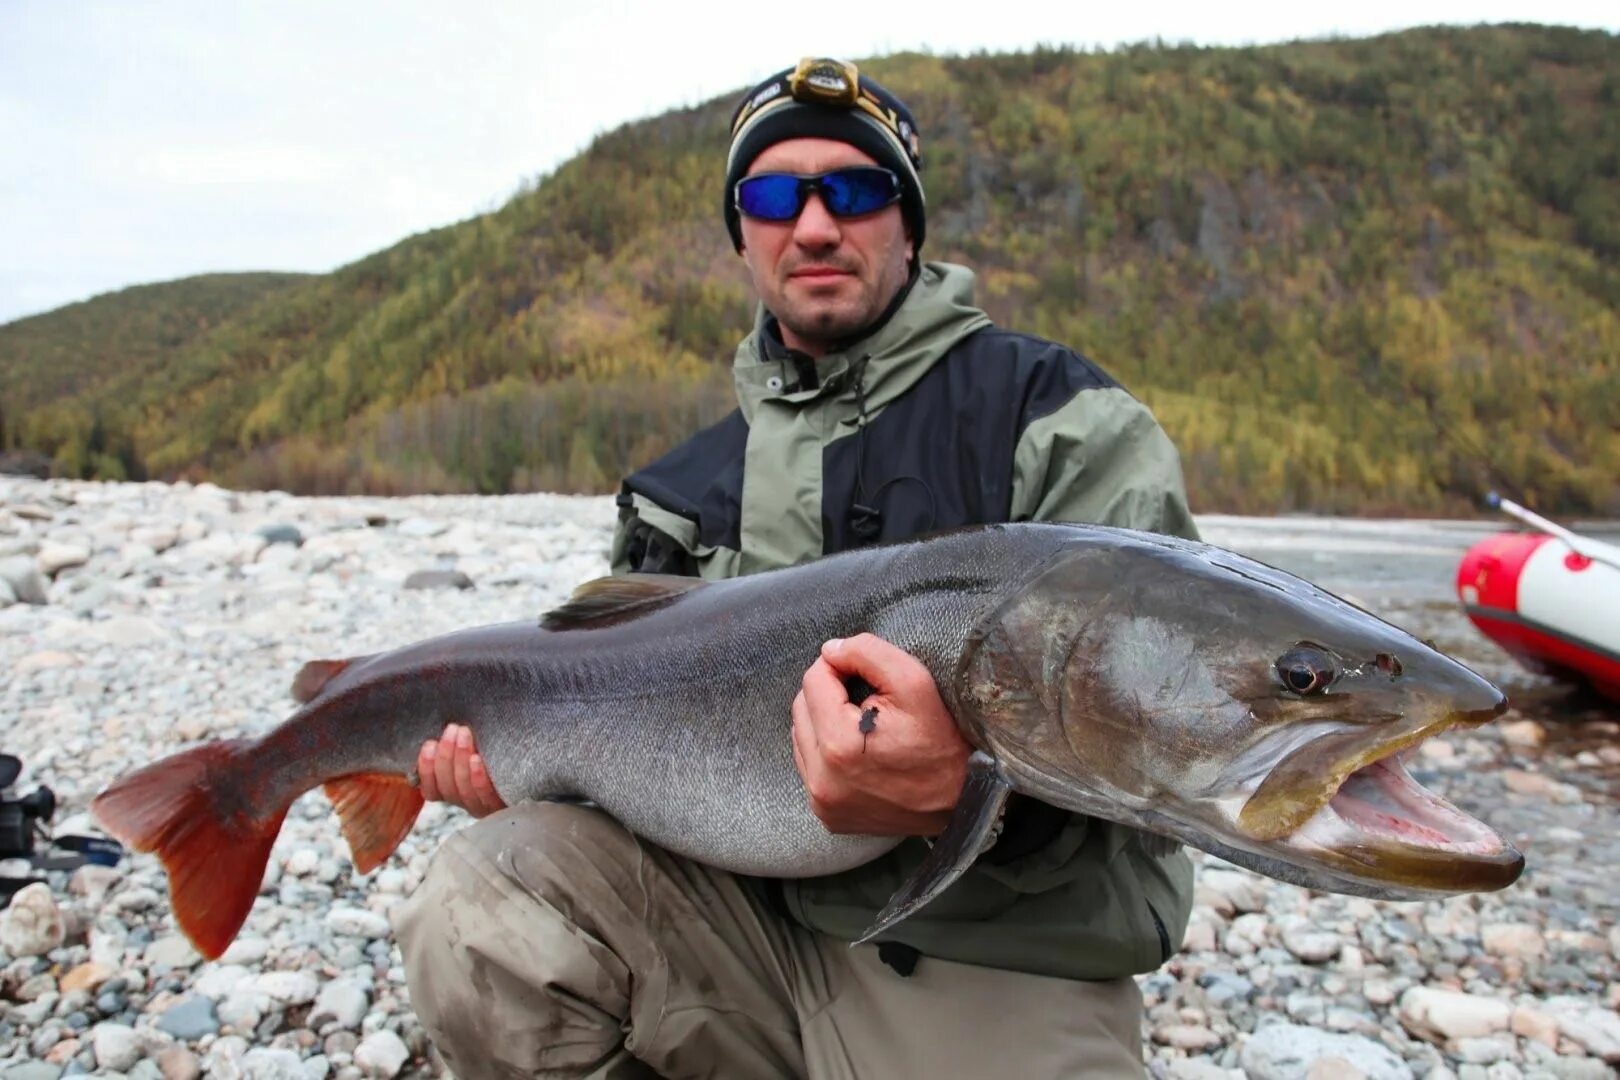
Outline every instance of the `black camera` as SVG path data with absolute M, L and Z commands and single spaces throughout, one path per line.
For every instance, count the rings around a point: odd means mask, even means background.
M 55 811 L 56 805 L 55 795 L 49 788 L 42 785 L 31 792 L 16 798 L 0 795 L 0 858 L 28 857 L 33 854 L 36 840 Z M 10 788 L 22 771 L 22 762 L 14 755 L 0 753 L 0 793 Z

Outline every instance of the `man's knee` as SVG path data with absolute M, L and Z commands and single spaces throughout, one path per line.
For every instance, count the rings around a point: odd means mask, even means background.
M 638 845 L 622 827 L 598 811 L 574 805 L 528 803 L 495 814 L 453 835 L 442 845 L 420 887 L 397 908 L 394 921 L 415 1009 L 458 1074 L 471 1069 L 470 1056 L 487 1055 L 495 1044 L 505 1065 L 521 1070 L 579 1067 L 616 1052 L 630 1008 L 628 971 L 597 925 L 600 912 L 626 902 L 608 895 L 633 869 Z
M 469 903 L 475 905 L 489 901 L 491 880 L 508 881 L 537 900 L 568 909 L 576 907 L 575 894 L 605 879 L 617 880 L 639 860 L 639 840 L 601 810 L 574 804 L 528 801 L 489 816 L 450 836 L 436 855 L 420 888 L 439 904 Z

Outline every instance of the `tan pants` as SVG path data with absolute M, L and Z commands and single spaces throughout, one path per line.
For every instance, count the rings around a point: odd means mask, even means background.
M 419 889 L 397 909 L 395 920 L 414 1007 L 453 1072 L 465 1080 L 499 1077 L 837 1078 L 959 1080 L 1099 1076 L 1141 1077 L 1140 993 L 1132 979 L 1084 983 L 922 958 L 909 978 L 878 960 L 877 951 L 817 935 L 774 913 L 740 880 L 642 842 L 600 811 L 569 805 L 529 802 L 494 815 L 449 838 Z

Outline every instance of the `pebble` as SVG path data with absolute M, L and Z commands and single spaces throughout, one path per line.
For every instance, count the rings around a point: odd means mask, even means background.
M 109 484 L 0 478 L 0 711 L 10 722 L 8 745 L 60 799 L 59 830 L 85 831 L 87 800 L 116 774 L 197 741 L 262 732 L 285 712 L 292 675 L 306 659 L 380 651 L 422 637 L 545 611 L 605 568 L 613 499 L 550 496 L 309 499 L 188 484 Z M 1419 904 L 1311 893 L 1197 853 L 1197 894 L 1181 954 L 1144 978 L 1146 1057 L 1155 1080 L 1239 1080 L 1246 1075 L 1320 1080 L 1422 1075 L 1436 1080 L 1573 1080 L 1612 1075 L 1620 1052 L 1620 905 L 1610 878 L 1620 862 L 1620 819 L 1610 767 L 1620 763 L 1620 728 L 1593 712 L 1568 718 L 1533 705 L 1537 686 L 1475 633 L 1451 603 L 1449 577 L 1429 601 L 1377 590 L 1377 574 L 1347 587 L 1381 614 L 1441 642 L 1490 678 L 1517 677 L 1507 722 L 1429 740 L 1410 764 L 1425 784 L 1514 837 L 1530 860 L 1526 879 L 1504 892 Z M 150 855 L 49 877 L 63 939 L 55 943 L 48 913 L 0 914 L 0 930 L 46 930 L 34 954 L 0 946 L 0 1079 L 48 1080 L 95 1071 L 137 1080 L 414 1078 L 444 1071 L 410 1005 L 386 912 L 419 883 L 439 842 L 468 821 L 461 812 L 428 806 L 401 852 L 369 876 L 356 874 L 325 798 L 312 793 L 289 812 L 244 930 L 218 961 L 204 962 L 175 930 L 163 873 Z M 1304 521 L 1207 518 L 1206 537 L 1266 535 L 1264 558 L 1308 555 Z M 1380 546 L 1423 531 L 1423 523 L 1329 522 L 1333 550 L 1373 526 Z M 78 546 L 86 559 L 43 574 L 39 556 Z M 448 587 L 402 589 L 421 570 Z
M 427 569 L 413 572 L 407 576 L 403 584 L 404 589 L 453 589 L 464 590 L 474 588 L 474 582 L 465 572 L 453 569 Z
M 342 1029 L 354 1029 L 359 1027 L 370 1005 L 369 995 L 365 987 L 353 979 L 338 979 L 328 983 L 322 988 L 306 1021 L 310 1028 L 324 1032 L 330 1025 Z
M 328 914 L 326 920 L 328 931 L 339 936 L 352 936 L 370 939 L 386 938 L 392 932 L 387 917 L 368 910 L 350 907 L 334 907 Z
M 1327 1060 L 1341 1061 L 1369 1080 L 1410 1080 L 1414 1073 L 1403 1060 L 1381 1044 L 1363 1037 L 1323 1032 L 1310 1027 L 1274 1022 L 1258 1030 L 1244 1044 L 1240 1057 L 1241 1066 L 1252 1080 L 1299 1080 L 1317 1063 Z
M 146 947 L 145 954 L 146 963 L 154 971 L 159 972 L 175 968 L 189 968 L 199 963 L 202 958 L 187 939 L 179 935 L 169 935 L 155 940 Z
M 366 1077 L 390 1080 L 399 1073 L 410 1057 L 410 1052 L 398 1035 L 387 1029 L 374 1032 L 363 1039 L 353 1053 L 354 1063 Z
M 321 986 L 315 974 L 307 971 L 273 971 L 248 978 L 244 983 L 249 990 L 262 994 L 275 1004 L 283 1006 L 307 1004 L 315 1000 Z
M 1406 991 L 1399 1000 L 1399 1020 L 1408 1030 L 1421 1037 L 1440 1041 L 1480 1036 L 1508 1029 L 1512 1010 L 1508 1002 L 1499 999 L 1425 986 L 1416 986 Z
M 78 965 L 66 973 L 61 980 L 61 989 L 65 992 L 76 990 L 93 991 L 114 976 L 114 971 L 109 967 L 92 961 Z
M 301 1057 L 294 1050 L 253 1047 L 243 1056 L 241 1067 L 243 1076 L 248 1080 L 306 1080 Z
M 1344 945 L 1337 934 L 1316 929 L 1310 921 L 1301 918 L 1290 921 L 1284 928 L 1281 935 L 1284 946 L 1293 956 L 1307 963 L 1319 964 L 1338 957 Z
M 95 1026 L 91 1033 L 91 1043 L 97 1066 L 102 1069 L 126 1072 L 142 1057 L 142 1047 L 136 1031 L 126 1024 L 107 1022 Z
M 42 882 L 28 885 L 16 892 L 5 911 L 0 914 L 0 948 L 12 956 L 19 957 L 44 955 L 63 944 L 65 933 L 65 923 L 50 886 Z
M 33 605 L 44 605 L 48 603 L 48 584 L 32 556 L 16 555 L 0 559 L 0 580 L 6 583 L 8 593 L 14 603 Z
M 162 1013 L 156 1023 L 156 1027 L 180 1040 L 190 1042 L 218 1033 L 219 1025 L 213 1002 L 205 996 L 197 995 L 185 998 Z

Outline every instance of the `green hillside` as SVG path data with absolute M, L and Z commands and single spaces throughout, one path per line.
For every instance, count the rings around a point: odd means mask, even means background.
M 1463 510 L 1491 486 L 1553 511 L 1620 515 L 1620 38 L 1560 28 L 1495 26 L 1233 50 L 1140 46 L 1103 54 L 1056 51 L 962 58 L 902 55 L 864 65 L 910 102 L 922 124 L 930 214 L 928 256 L 966 262 L 980 272 L 980 301 L 999 323 L 1071 343 L 1099 361 L 1153 407 L 1182 449 L 1196 509 L 1434 512 Z M 622 472 L 728 408 L 729 356 L 752 316 L 745 276 L 719 222 L 719 182 L 729 98 L 616 129 L 496 212 L 416 237 L 334 273 L 288 285 L 136 370 L 121 339 L 86 342 L 80 368 L 118 373 L 29 397 L 15 389 L 47 385 L 36 355 L 17 348 L 18 324 L 0 329 L 5 446 L 43 449 L 71 471 L 86 469 L 91 433 L 120 448 L 124 471 L 315 491 L 606 489 Z
M 260 300 L 305 279 L 308 275 L 260 272 L 203 275 L 162 283 L 127 288 L 0 326 L 0 449 L 38 449 L 55 454 L 59 473 L 122 479 L 139 468 L 130 427 L 101 422 L 112 386 L 136 387 L 158 376 L 188 346 Z

